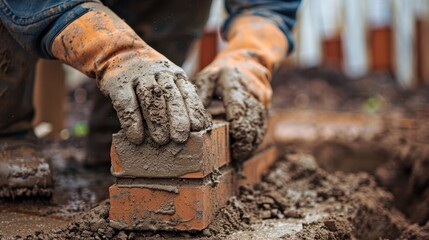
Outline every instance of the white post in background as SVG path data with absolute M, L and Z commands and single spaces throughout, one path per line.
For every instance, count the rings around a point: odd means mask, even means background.
M 396 77 L 401 84 L 403 86 L 408 88 L 412 87 L 415 80 L 415 60 L 413 55 L 414 28 L 415 23 L 414 14 L 414 0 L 393 0 L 393 9 L 394 15 L 393 19 L 394 35 L 395 63 L 395 73 Z
M 296 55 L 298 59 L 298 63 L 303 67 L 313 67 L 321 64 L 322 57 L 321 48 L 321 33 L 319 21 L 318 22 L 320 12 L 319 10 L 322 3 L 318 0 L 304 0 L 301 6 L 298 14 L 299 18 L 297 27 L 299 28 L 296 46 Z
M 343 22 L 342 17 L 342 0 L 325 0 L 320 2 L 318 11 L 320 11 L 320 17 L 318 20 L 320 27 L 322 39 L 322 53 L 323 63 L 332 66 L 336 68 L 342 68 L 344 59 L 343 55 L 342 46 L 341 31 Z
M 224 6 L 224 0 L 212 0 L 212 2 L 208 20 L 205 27 L 205 31 L 210 32 L 210 31 L 215 32 L 219 30 L 221 26 L 228 16 L 226 10 Z M 217 46 L 218 50 L 222 50 L 226 45 L 226 43 L 219 34 L 218 37 Z
M 391 24 L 391 10 L 389 1 L 383 0 L 367 0 L 366 3 L 366 8 L 369 26 L 373 28 L 378 28 L 388 26 Z
M 369 67 L 372 71 L 391 72 L 392 70 L 393 58 L 393 54 L 392 19 L 391 21 L 392 16 L 391 9 L 392 2 L 384 0 L 367 0 L 366 2 L 367 22 L 368 20 L 367 30 L 369 45 Z
M 414 0 L 414 10 L 416 14 L 417 17 L 422 18 L 428 18 L 429 10 L 429 1 L 427 0 Z
M 316 11 L 320 11 L 320 17 L 317 21 L 321 27 L 320 29 L 324 38 L 330 38 L 338 34 L 341 28 L 341 6 L 342 0 L 328 0 L 320 1 L 313 1 L 318 2 Z
M 343 45 L 344 59 L 344 65 L 345 71 L 349 76 L 354 78 L 361 77 L 366 74 L 368 70 L 367 43 L 366 39 L 365 14 L 365 1 L 347 0 L 343 3 L 344 5 L 344 29 L 342 32 Z

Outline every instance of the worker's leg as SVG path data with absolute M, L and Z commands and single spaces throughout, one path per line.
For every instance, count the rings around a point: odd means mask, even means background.
M 17 43 L 14 40 L 0 22 L 0 197 L 41 194 L 50 194 L 50 188 L 52 184 L 52 179 L 50 169 L 46 160 L 41 154 L 38 148 L 37 140 L 32 133 L 32 128 L 31 123 L 34 113 L 32 100 L 33 96 L 34 72 L 37 59 L 35 56 L 31 56 Z
M 31 123 L 34 115 L 33 102 L 32 104 L 35 64 L 37 59 L 28 55 L 24 51 L 13 39 L 5 28 L 3 28 L 0 22 L 0 109 L 0 134 L 2 135 L 31 130 Z
M 179 66 L 183 64 L 184 60 L 193 41 L 199 37 L 206 22 L 210 8 L 211 1 L 207 0 L 203 1 L 191 0 L 151 0 L 143 1 L 123 0 L 119 1 L 111 0 L 104 3 L 122 18 L 151 46 Z M 97 92 L 94 97 L 95 101 L 94 106 L 90 120 L 90 132 L 88 140 L 88 165 L 96 166 L 102 164 L 109 163 L 109 157 L 111 141 L 111 134 L 119 131 L 120 125 L 110 101 L 99 92 Z

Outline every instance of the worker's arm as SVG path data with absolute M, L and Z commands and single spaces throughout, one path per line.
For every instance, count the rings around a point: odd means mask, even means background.
M 275 25 L 283 32 L 287 39 L 288 43 L 288 52 L 292 52 L 294 44 L 292 34 L 292 30 L 296 21 L 296 13 L 302 0 L 225 0 L 225 5 L 228 12 L 229 16 L 223 24 L 222 31 L 224 38 L 227 38 L 231 25 L 237 17 L 250 16 L 259 16 L 271 21 Z
M 2 21 L 14 37 L 24 48 L 42 57 L 59 59 L 95 79 L 101 91 L 112 100 L 113 106 L 117 112 L 122 128 L 130 141 L 136 144 L 142 143 L 145 137 L 150 136 L 157 144 L 165 144 L 171 140 L 178 143 L 186 141 L 190 131 L 198 131 L 208 127 L 211 123 L 197 94 L 194 87 L 188 80 L 184 71 L 145 43 L 129 26 L 111 11 L 99 2 L 69 1 L 21 1 L 10 1 L 0 0 L 1 16 Z M 149 131 L 144 133 L 145 124 Z
M 45 58 L 54 58 L 49 52 L 49 47 L 52 42 L 55 35 L 62 29 L 74 20 L 86 13 L 90 9 L 82 7 L 82 3 L 89 2 L 100 2 L 96 0 L 55 0 L 33 1 L 0 0 L 0 19 L 3 25 L 20 45 L 30 53 Z
M 282 1 L 268 0 L 226 0 L 226 6 L 230 15 L 223 27 L 223 34 L 227 42 L 226 47 L 221 51 L 210 65 L 197 74 L 195 81 L 199 94 L 205 106 L 209 105 L 214 94 L 222 99 L 226 110 L 226 116 L 230 124 L 230 135 L 232 139 L 232 155 L 237 160 L 244 160 L 262 142 L 266 129 L 267 115 L 271 100 L 272 90 L 270 84 L 272 71 L 275 67 L 293 47 L 291 32 L 295 22 L 296 14 L 300 1 L 296 0 L 286 0 Z

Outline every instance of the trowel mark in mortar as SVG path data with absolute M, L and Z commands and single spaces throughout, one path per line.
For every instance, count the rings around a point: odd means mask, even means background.
M 173 202 L 167 202 L 169 203 L 164 203 L 161 207 L 161 208 L 155 211 L 153 212 L 157 214 L 170 215 L 174 215 L 176 211 L 175 206 Z
M 177 186 L 171 186 L 156 184 L 142 184 L 124 185 L 118 184 L 119 187 L 124 188 L 133 188 L 137 187 L 140 188 L 145 188 L 149 189 L 165 191 L 177 194 L 179 194 L 179 190 Z

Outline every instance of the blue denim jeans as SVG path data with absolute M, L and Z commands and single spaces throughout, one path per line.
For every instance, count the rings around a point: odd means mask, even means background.
M 0 135 L 23 131 L 31 129 L 31 121 L 33 118 L 34 113 L 32 101 L 33 95 L 33 84 L 35 69 L 35 65 L 37 60 L 37 56 L 29 53 L 19 45 L 0 22 Z

